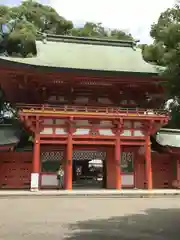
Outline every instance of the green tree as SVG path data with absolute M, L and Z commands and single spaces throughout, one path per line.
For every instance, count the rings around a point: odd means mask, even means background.
M 70 35 L 84 37 L 107 37 L 107 33 L 101 23 L 97 23 L 87 22 L 83 27 L 79 28 L 74 28 L 71 30 L 69 32 Z
M 56 10 L 49 6 L 44 5 L 36 2 L 32 0 L 27 0 L 21 3 L 21 5 L 17 7 L 11 8 L 11 17 L 15 18 L 19 16 L 19 15 L 24 16 L 26 20 L 34 25 L 38 31 L 44 32 L 48 32 L 54 34 L 66 34 L 68 30 L 72 28 L 73 27 L 73 23 L 72 22 L 67 20 L 61 16 L 56 12 Z
M 69 34 L 73 36 L 88 37 L 106 38 L 111 39 L 128 40 L 133 40 L 133 39 L 132 35 L 123 31 L 115 29 L 107 29 L 104 27 L 103 27 L 102 23 L 98 23 L 86 22 L 84 26 L 80 28 L 74 28 L 69 31 Z
M 114 39 L 123 40 L 134 40 L 133 36 L 129 33 L 127 33 L 121 30 L 114 29 L 110 31 L 110 35 L 109 36 Z
M 152 25 L 151 29 L 150 34 L 154 41 L 151 45 L 142 47 L 142 52 L 144 59 L 147 61 L 153 62 L 159 65 L 164 66 L 164 71 L 160 73 L 163 75 L 161 76 L 167 79 L 166 88 L 167 99 L 173 98 L 172 99 L 176 100 L 176 103 L 180 104 L 180 7 L 177 3 L 173 8 L 169 8 L 164 12 L 160 16 L 157 22 Z M 172 104 L 171 108 L 172 118 L 170 122 L 170 127 L 180 127 L 180 121 L 177 119 L 180 119 L 180 107 Z
M 0 22 L 1 26 L 5 23 L 7 24 L 13 18 L 16 22 L 13 30 L 7 37 L 7 33 L 3 39 L 1 34 L 0 42 L 4 40 L 5 44 L 6 42 L 7 52 L 10 54 L 14 53 L 19 54 L 24 57 L 30 54 L 36 55 L 36 50 L 35 41 L 37 32 L 43 32 L 55 34 L 67 34 L 70 29 L 72 29 L 73 25 L 71 21 L 67 21 L 66 19 L 62 17 L 52 8 L 38 3 L 31 0 L 23 1 L 22 4 L 16 7 L 12 7 L 12 8 L 4 6 L 0 6 Z

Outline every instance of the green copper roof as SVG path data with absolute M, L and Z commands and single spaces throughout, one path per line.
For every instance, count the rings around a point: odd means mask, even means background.
M 157 134 L 156 138 L 157 142 L 163 146 L 178 147 L 179 149 L 180 145 L 180 131 L 179 129 L 175 129 L 161 128 Z
M 133 47 L 132 43 L 127 42 L 127 44 L 118 44 L 118 41 L 107 41 L 106 44 L 102 41 L 96 42 L 99 40 L 93 41 L 70 41 L 66 39 L 66 41 L 47 41 L 44 44 L 43 41 L 36 41 L 38 53 L 36 57 L 27 58 L 9 57 L 0 57 L 2 59 L 15 62 L 17 63 L 26 64 L 34 66 L 40 66 L 60 68 L 91 70 L 119 72 L 144 73 L 157 73 L 157 67 L 148 63 L 144 61 L 142 57 L 141 50 L 137 48 Z
M 20 139 L 20 129 L 15 128 L 11 125 L 0 125 L 0 146 L 5 145 L 14 145 L 18 143 Z

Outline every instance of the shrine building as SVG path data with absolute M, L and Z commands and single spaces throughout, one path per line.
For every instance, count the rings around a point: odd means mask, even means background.
M 53 189 L 57 187 L 57 171 L 62 164 L 64 171 L 64 186 L 65 190 L 88 188 L 105 188 L 109 189 L 136 188 L 142 189 L 165 188 L 172 188 L 177 185 L 180 178 L 178 147 L 176 139 L 179 135 L 178 131 L 163 128 L 168 122 L 169 116 L 165 110 L 161 110 L 164 100 L 163 79 L 159 76 L 157 67 L 144 61 L 141 52 L 133 41 L 127 41 L 48 35 L 46 41 L 40 39 L 36 44 L 38 55 L 24 58 L 8 56 L 0 56 L 0 86 L 5 95 L 7 102 L 11 103 L 17 110 L 19 120 L 17 124 L 0 125 L 0 189 Z M 22 137 L 25 131 L 28 137 Z

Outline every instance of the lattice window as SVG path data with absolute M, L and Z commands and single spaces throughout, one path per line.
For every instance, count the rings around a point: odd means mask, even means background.
M 99 159 L 104 160 L 106 156 L 106 153 L 101 151 L 86 151 L 77 150 L 73 151 L 73 160 L 86 160 Z M 60 161 L 64 159 L 64 152 L 62 151 L 53 151 L 49 152 L 42 152 L 41 155 L 41 160 L 42 162 L 51 161 Z
M 106 153 L 105 152 L 97 151 L 77 151 L 79 150 L 73 152 L 73 159 L 76 160 L 84 160 L 99 159 L 104 160 L 106 156 Z
M 63 151 L 53 151 L 49 152 L 41 152 L 41 160 L 42 162 L 51 161 L 58 161 L 63 160 L 64 156 L 64 155 Z
M 122 152 L 121 155 L 121 168 L 122 172 L 133 172 L 134 168 L 133 164 L 134 160 L 134 153 L 132 152 Z

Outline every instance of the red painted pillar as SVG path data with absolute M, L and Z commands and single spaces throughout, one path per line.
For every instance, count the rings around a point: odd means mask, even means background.
M 72 138 L 72 134 L 70 131 L 68 134 L 68 138 L 66 152 L 67 150 L 66 155 L 65 172 L 65 189 L 68 190 L 72 190 L 72 166 L 73 150 Z
M 35 191 L 39 189 L 39 181 L 40 165 L 40 135 L 38 134 L 36 134 L 34 140 L 33 158 L 32 166 L 31 181 L 31 188 L 32 192 L 33 190 Z
M 122 188 L 121 175 L 121 167 L 120 165 L 121 161 L 120 163 L 121 159 L 121 151 L 120 136 L 117 136 L 116 140 L 115 149 L 115 174 L 116 178 L 115 183 L 115 187 L 116 189 L 120 189 Z
M 115 187 L 116 176 L 115 175 L 115 167 L 114 158 L 115 156 L 114 147 L 112 146 L 108 147 L 107 146 L 106 153 L 106 158 L 107 164 L 106 162 L 107 172 L 107 189 L 114 189 Z
M 153 186 L 152 174 L 152 170 L 151 155 L 151 146 L 150 137 L 149 135 L 146 139 L 145 147 L 146 149 L 145 153 L 146 165 L 146 173 L 147 189 L 150 190 L 151 190 Z

